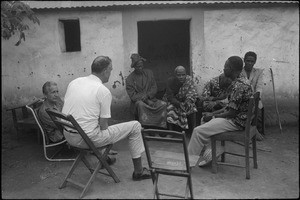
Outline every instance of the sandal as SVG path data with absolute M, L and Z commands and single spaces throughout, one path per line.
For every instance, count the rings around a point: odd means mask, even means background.
M 138 181 L 146 179 L 150 179 L 151 178 L 151 174 L 149 170 L 148 169 L 144 167 L 142 171 L 142 173 L 134 173 L 133 171 L 132 177 L 133 181 Z
M 208 164 L 212 161 L 212 152 L 211 148 L 207 148 L 203 154 L 203 160 L 201 162 L 200 161 L 198 165 L 199 167 L 204 166 Z M 225 151 L 223 147 L 221 146 L 222 147 L 217 147 L 216 154 L 217 160 L 218 158 L 218 157 L 222 155 L 224 152 Z

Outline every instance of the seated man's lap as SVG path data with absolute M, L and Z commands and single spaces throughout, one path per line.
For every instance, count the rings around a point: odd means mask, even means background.
M 101 131 L 100 128 L 95 129 L 94 131 L 88 134 L 89 137 L 96 147 L 99 147 L 118 142 L 119 141 L 128 137 L 135 140 L 139 140 L 142 142 L 141 134 L 139 134 L 141 130 L 141 126 L 139 122 L 137 121 L 128 121 L 130 122 L 126 122 L 113 125 L 109 126 L 108 129 L 104 130 Z M 73 146 L 75 146 L 83 148 L 88 148 L 87 144 L 84 141 L 80 135 L 78 134 L 71 133 L 64 131 L 64 135 L 65 135 L 67 141 Z
M 239 130 L 239 128 L 237 125 L 236 126 L 232 120 L 229 120 L 225 118 L 215 118 L 195 128 L 194 132 L 196 132 L 208 135 L 212 135 L 220 133 L 227 131 L 232 131 Z

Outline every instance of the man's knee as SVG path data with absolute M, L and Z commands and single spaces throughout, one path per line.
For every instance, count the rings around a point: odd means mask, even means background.
M 130 123 L 130 126 L 132 126 L 133 133 L 134 132 L 141 132 L 141 126 L 140 122 L 136 121 L 138 120 L 134 120 L 127 123 Z

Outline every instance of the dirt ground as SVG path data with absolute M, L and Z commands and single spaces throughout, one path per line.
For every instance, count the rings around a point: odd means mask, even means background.
M 217 174 L 212 174 L 210 165 L 201 168 L 197 166 L 192 170 L 192 176 L 194 195 L 195 199 L 242 199 L 246 198 L 257 199 L 269 199 L 278 198 L 282 199 L 299 197 L 299 127 L 283 127 L 283 132 L 281 135 L 278 127 L 267 127 L 265 140 L 258 143 L 258 165 L 258 169 L 253 169 L 253 161 L 250 162 L 251 169 L 250 170 L 251 180 L 245 180 L 245 170 L 241 168 L 237 168 L 226 166 L 219 166 Z M 76 199 L 80 196 L 81 190 L 69 184 L 64 189 L 57 189 L 71 166 L 71 162 L 49 162 L 43 156 L 42 145 L 37 144 L 36 134 L 30 133 L 24 133 L 18 141 L 8 134 L 2 135 L 2 159 L 1 182 L 2 198 L 7 199 Z M 117 161 L 112 167 L 115 172 L 121 181 L 120 183 L 116 183 L 109 177 L 98 174 L 84 198 L 87 199 L 116 199 L 120 198 L 131 199 L 141 199 L 152 198 L 152 180 L 147 180 L 136 182 L 132 181 L 131 178 L 133 167 L 127 146 L 126 141 L 122 141 L 114 145 L 114 150 L 118 151 Z M 164 176 L 160 179 L 159 188 L 166 193 L 183 194 L 185 189 L 185 180 L 181 178 Z M 90 172 L 81 164 L 79 168 L 75 173 L 75 177 L 79 182 L 86 183 Z M 242 146 L 228 142 L 227 147 L 237 151 L 242 150 Z M 241 164 L 244 160 L 234 157 L 227 157 L 227 160 Z M 67 151 L 61 156 L 72 155 L 73 151 Z M 147 167 L 147 161 L 145 155 L 143 157 L 143 164 Z M 164 149 L 171 147 L 160 147 Z

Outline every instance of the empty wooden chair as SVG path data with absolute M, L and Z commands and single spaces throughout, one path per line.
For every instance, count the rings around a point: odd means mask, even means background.
M 19 140 L 19 135 L 22 129 L 25 128 L 30 128 L 39 129 L 35 119 L 34 118 L 28 111 L 26 105 L 21 105 L 23 106 L 19 106 L 12 108 L 6 110 L 12 112 L 12 116 L 14 127 L 16 131 L 17 140 L 18 138 Z M 35 109 L 35 106 L 39 106 L 41 102 L 41 99 L 38 99 L 33 102 L 29 104 L 32 105 Z M 37 133 L 38 143 L 40 140 L 40 136 L 38 132 Z
M 120 181 L 114 172 L 109 165 L 106 160 L 109 152 L 113 145 L 111 144 L 98 148 L 97 149 L 93 143 L 77 122 L 72 115 L 66 115 L 60 112 L 48 109 L 46 111 L 57 126 L 66 131 L 80 134 L 84 141 L 85 141 L 89 148 L 86 149 L 73 146 L 70 144 L 73 148 L 77 149 L 80 152 L 70 169 L 68 173 L 60 187 L 60 188 L 64 188 L 68 182 L 77 186 L 83 189 L 82 194 L 81 192 L 80 198 L 82 198 L 85 194 L 89 188 L 92 182 L 98 173 L 100 173 L 112 177 L 116 183 L 120 182 Z M 88 169 L 92 175 L 90 177 L 88 181 L 85 185 L 75 181 L 71 177 L 74 171 L 78 165 L 81 160 Z M 96 156 L 98 161 L 96 167 L 93 169 L 91 165 L 86 158 L 86 155 L 91 153 Z M 106 169 L 108 173 L 103 172 L 99 171 L 101 168 Z
M 154 186 L 153 195 L 158 199 L 162 196 L 176 197 L 181 198 L 194 198 L 193 193 L 191 173 L 191 167 L 194 167 L 197 163 L 199 156 L 189 156 L 187 150 L 186 137 L 184 132 L 180 132 L 167 130 L 151 129 L 142 129 L 142 134 L 149 167 L 151 173 Z M 187 178 L 186 188 L 184 196 L 178 195 L 173 194 L 161 193 L 158 188 L 158 179 L 160 174 L 165 175 L 181 177 Z M 171 143 L 177 143 L 179 147 L 172 151 L 172 147 L 167 150 L 163 150 L 155 149 L 155 147 L 160 146 L 170 147 Z M 160 137 L 156 135 L 163 135 L 161 134 L 171 135 L 173 137 L 171 138 Z M 181 150 L 179 153 L 175 151 Z M 155 141 L 155 144 L 150 141 Z M 178 149 L 180 147 L 181 145 L 181 149 Z M 155 151 L 150 151 L 153 149 Z
M 217 174 L 217 164 L 221 165 L 225 165 L 237 167 L 241 167 L 246 169 L 246 179 L 250 179 L 250 168 L 249 166 L 250 158 L 253 158 L 254 168 L 258 168 L 257 161 L 257 149 L 256 144 L 257 122 L 258 105 L 259 97 L 259 91 L 250 98 L 248 109 L 246 125 L 245 130 L 225 132 L 211 136 L 212 160 L 212 172 Z M 217 162 L 216 151 L 216 142 L 221 140 L 221 144 L 225 149 L 225 141 L 238 141 L 243 143 L 244 147 L 244 154 L 225 151 L 221 156 L 221 162 Z M 245 159 L 245 165 L 241 165 L 230 163 L 225 163 L 225 155 L 227 154 L 246 158 Z M 249 151 L 250 142 L 252 142 L 253 157 L 250 157 Z

